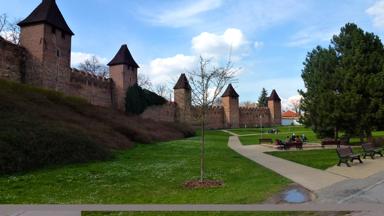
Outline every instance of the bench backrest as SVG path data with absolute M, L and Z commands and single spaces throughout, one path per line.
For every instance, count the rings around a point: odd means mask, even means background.
M 363 142 L 362 147 L 364 150 L 365 151 L 369 151 L 374 149 L 374 147 L 372 143 L 364 143 Z
M 352 148 L 350 147 L 345 147 L 341 148 L 337 148 L 337 152 L 340 158 L 341 157 L 345 157 L 349 156 L 353 154 Z

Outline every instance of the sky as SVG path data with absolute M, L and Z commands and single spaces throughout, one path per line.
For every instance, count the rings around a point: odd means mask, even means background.
M 95 54 L 104 64 L 112 59 L 122 44 L 127 44 L 134 58 L 140 66 L 139 73 L 147 75 L 154 85 L 164 83 L 172 86 L 180 74 L 196 69 L 199 56 L 212 60 L 212 64 L 219 64 L 230 58 L 237 71 L 237 82 L 233 84 L 240 95 L 240 101 L 249 101 L 256 102 L 263 87 L 270 92 L 275 88 L 282 99 L 284 110 L 289 106 L 289 102 L 298 98 L 297 89 L 304 89 L 301 73 L 306 54 L 318 45 L 328 46 L 333 35 L 338 34 L 342 26 L 349 22 L 353 22 L 366 31 L 376 33 L 380 38 L 384 38 L 384 0 L 215 0 L 66 0 L 55 0 L 75 35 L 72 40 L 72 67 Z M 24 19 L 42 0 L 0 0 L 0 14 L 5 13 L 13 19 Z

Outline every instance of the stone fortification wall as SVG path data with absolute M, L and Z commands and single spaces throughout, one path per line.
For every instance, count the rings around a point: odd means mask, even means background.
M 152 106 L 147 108 L 141 115 L 142 118 L 147 119 L 151 119 L 156 121 L 175 122 L 176 120 L 176 108 L 177 108 L 175 103 L 168 103 L 163 105 L 157 106 Z
M 25 75 L 25 61 L 23 57 L 23 52 L 24 54 L 25 50 L 19 46 L 13 44 L 6 41 L 0 37 L 0 79 L 5 79 L 20 82 L 25 78 L 24 73 Z
M 270 126 L 271 124 L 271 119 L 270 112 L 269 108 L 265 107 L 266 108 L 251 108 L 241 107 L 239 108 L 240 122 L 240 127 L 259 127 L 261 123 L 264 126 Z
M 113 107 L 114 95 L 112 94 L 113 90 L 113 83 L 111 79 L 106 79 L 106 78 L 81 71 L 74 69 L 70 73 L 70 81 L 66 89 L 65 93 L 70 95 L 82 97 L 92 104 L 94 105 L 106 107 Z
M 207 113 L 206 124 L 207 128 L 214 129 L 219 129 L 224 128 L 224 111 L 223 107 L 219 107 L 214 107 L 208 110 Z
M 69 95 L 81 97 L 85 99 L 92 104 L 105 107 L 113 107 L 114 96 L 113 94 L 113 84 L 112 80 L 97 76 L 74 69 L 57 67 L 61 70 L 54 69 L 53 70 L 31 56 L 24 48 L 6 41 L 0 38 L 0 79 L 8 80 L 30 84 L 41 87 L 59 91 Z M 55 76 L 49 75 L 54 72 Z

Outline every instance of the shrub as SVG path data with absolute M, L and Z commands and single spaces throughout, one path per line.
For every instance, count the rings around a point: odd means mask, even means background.
M 95 160 L 102 160 L 109 157 L 109 152 L 100 145 L 95 142 L 80 131 L 56 124 L 52 124 L 24 116 L 16 115 L 1 116 L 2 120 L 0 124 L 0 174 L 7 174 L 35 169 L 47 165 L 56 165 L 85 162 Z

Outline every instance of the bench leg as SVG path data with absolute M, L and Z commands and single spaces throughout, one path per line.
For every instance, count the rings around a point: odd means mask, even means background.
M 349 163 L 348 164 L 348 160 L 345 161 L 345 162 L 347 166 L 347 167 L 351 167 Z
M 370 156 L 373 161 L 375 158 L 375 152 L 372 152 Z
M 381 151 L 378 151 L 377 154 L 379 154 L 382 158 L 383 156 L 383 155 Z
M 362 163 L 363 163 L 363 162 L 359 156 L 358 158 L 359 162 Z

